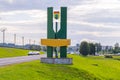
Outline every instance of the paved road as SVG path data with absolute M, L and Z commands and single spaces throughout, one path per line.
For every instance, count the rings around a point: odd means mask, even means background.
M 38 60 L 42 57 L 46 57 L 46 55 L 44 53 L 43 55 L 39 55 L 29 56 L 15 57 L 9 58 L 0 58 L 0 66 L 3 66 L 16 63 L 26 62 L 34 60 Z

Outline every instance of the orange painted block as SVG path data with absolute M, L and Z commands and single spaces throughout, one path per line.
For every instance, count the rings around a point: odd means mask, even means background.
M 54 14 L 59 14 L 61 12 L 57 11 L 54 11 Z
M 44 45 L 54 47 L 66 46 L 70 45 L 71 41 L 70 39 L 41 39 L 41 45 Z

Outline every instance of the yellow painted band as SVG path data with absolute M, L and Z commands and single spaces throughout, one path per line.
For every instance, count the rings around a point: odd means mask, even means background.
M 41 45 L 44 45 L 54 47 L 66 46 L 70 45 L 71 40 L 69 39 L 41 39 Z

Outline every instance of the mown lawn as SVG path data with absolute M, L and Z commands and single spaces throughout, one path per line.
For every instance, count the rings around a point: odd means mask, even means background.
M 35 61 L 12 65 L 0 67 L 0 80 L 120 80 L 120 62 L 119 60 L 111 59 L 106 59 L 103 57 L 95 56 L 84 57 L 76 55 L 70 55 L 68 56 L 73 58 L 73 65 L 64 65 L 46 64 L 40 63 L 40 61 Z

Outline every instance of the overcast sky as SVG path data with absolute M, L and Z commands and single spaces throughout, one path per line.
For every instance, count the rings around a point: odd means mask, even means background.
M 120 0 L 0 0 L 0 28 L 6 27 L 7 28 L 6 35 L 6 42 L 13 42 L 13 34 L 16 34 L 17 36 L 17 43 L 21 43 L 21 37 L 24 36 L 25 38 L 25 42 L 27 43 L 29 39 L 36 40 L 36 44 L 39 44 L 41 38 L 46 38 L 46 34 L 47 22 L 46 23 L 47 17 L 47 7 L 54 7 L 54 10 L 59 10 L 61 6 L 66 6 L 68 9 L 68 38 L 72 40 L 72 45 L 74 45 L 77 43 L 79 43 L 84 40 L 95 42 L 99 42 L 104 45 L 113 45 L 117 42 L 120 43 Z M 2 42 L 2 33 L 0 33 L 0 42 Z

